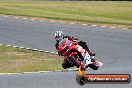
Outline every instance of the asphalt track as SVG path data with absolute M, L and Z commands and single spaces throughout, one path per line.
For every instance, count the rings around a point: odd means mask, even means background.
M 54 32 L 57 30 L 61 30 L 66 34 L 77 36 L 80 40 L 83 40 L 87 42 L 92 50 L 92 51 L 96 51 L 97 54 L 96 57 L 98 60 L 104 63 L 104 66 L 102 67 L 97 71 L 93 71 L 89 68 L 88 73 L 104 73 L 106 74 L 111 73 L 118 74 L 116 73 L 124 74 L 128 74 L 132 75 L 132 53 L 131 55 L 132 49 L 132 30 L 121 29 L 106 27 L 102 27 L 87 25 L 76 24 L 72 23 L 54 22 L 47 21 L 43 20 L 37 20 L 24 18 L 24 19 L 11 16 L 8 17 L 0 16 L 0 43 L 2 44 L 6 44 L 15 45 L 21 47 L 33 48 L 38 49 L 51 51 L 55 51 L 54 46 L 55 41 L 54 38 Z M 75 80 L 75 76 L 77 72 L 51 72 L 47 73 L 39 73 L 27 74 L 5 75 L 0 75 L 0 88 L 82 88 L 80 87 L 87 88 L 132 88 L 132 84 L 88 84 L 83 86 L 79 86 L 76 82 Z

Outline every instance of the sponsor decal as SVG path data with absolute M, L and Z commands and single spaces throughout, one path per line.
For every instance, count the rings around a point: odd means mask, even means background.
M 86 74 L 84 77 L 86 78 L 86 82 L 89 83 L 110 83 L 114 84 L 112 83 L 119 84 L 126 83 L 124 84 L 132 82 L 131 81 L 131 76 L 128 74 Z

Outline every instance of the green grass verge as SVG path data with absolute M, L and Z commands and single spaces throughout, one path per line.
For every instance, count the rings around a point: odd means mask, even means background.
M 132 2 L 118 1 L 113 1 L 115 2 L 110 1 L 104 2 L 106 1 L 85 1 L 81 2 L 75 1 L 67 1 L 63 2 L 59 1 L 54 2 L 46 1 L 32 1 L 24 2 L 20 1 L 22 2 L 0 2 L 0 13 L 3 14 L 7 14 L 18 15 L 27 16 L 40 17 L 52 19 L 62 20 L 66 20 L 84 22 L 90 23 L 105 24 L 116 24 L 132 26 Z
M 31 72 L 38 71 L 57 70 L 64 69 L 61 66 L 63 59 L 63 58 L 53 54 L 45 53 L 37 51 L 34 51 L 22 49 L 10 47 L 4 46 L 0 46 L 0 73 L 13 72 Z

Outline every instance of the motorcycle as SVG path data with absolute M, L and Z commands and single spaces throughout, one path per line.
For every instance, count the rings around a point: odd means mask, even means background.
M 81 53 L 77 50 L 78 46 L 77 42 L 74 42 L 68 39 L 69 38 L 65 38 L 63 39 L 59 42 L 57 50 L 59 54 L 59 55 L 64 56 L 65 60 L 64 58 L 64 64 L 63 62 L 62 66 L 64 69 L 69 68 L 75 66 L 78 68 L 81 67 L 82 69 L 86 69 L 85 68 L 83 61 L 84 59 Z M 92 61 L 90 59 L 89 62 L 90 63 L 91 63 L 91 64 L 89 64 L 90 65 L 88 66 L 94 70 L 97 70 L 98 69 L 97 65 L 96 67 L 94 63 L 92 63 L 90 62 Z
M 81 54 L 76 48 L 78 44 L 76 43 L 78 42 L 74 42 L 68 39 L 69 38 L 64 38 L 64 39 L 60 41 L 58 47 L 57 51 L 62 53 L 59 53 L 59 55 L 64 56 L 65 60 L 64 59 L 65 64 L 62 64 L 62 66 L 64 69 L 69 68 L 75 66 L 78 68 L 81 66 L 83 68 L 84 68 L 84 64 L 82 63 L 83 59 L 82 55 Z

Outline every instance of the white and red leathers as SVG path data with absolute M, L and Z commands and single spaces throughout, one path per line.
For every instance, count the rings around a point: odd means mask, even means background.
M 91 63 L 91 57 L 87 51 L 87 50 L 78 45 L 77 44 L 77 49 L 82 55 L 84 59 L 83 62 L 85 65 L 86 66 Z

